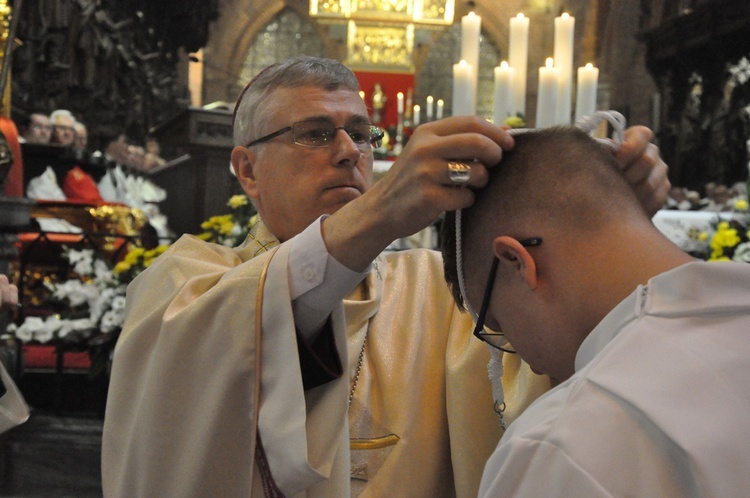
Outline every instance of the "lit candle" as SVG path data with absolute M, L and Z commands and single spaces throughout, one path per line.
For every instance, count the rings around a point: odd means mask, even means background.
M 512 102 L 512 92 L 514 73 L 514 69 L 508 66 L 507 61 L 502 61 L 500 66 L 494 68 L 494 122 L 499 125 L 504 124 L 506 120 L 510 115 L 510 111 Z
M 444 106 L 444 100 L 442 99 L 438 99 L 437 104 L 437 119 L 441 119 L 443 118 Z
M 361 90 L 359 91 L 359 95 L 364 101 L 365 99 L 365 92 Z
M 402 116 L 404 112 L 404 95 L 402 92 L 398 92 L 397 95 L 397 111 L 399 116 Z
M 509 64 L 514 70 L 513 97 L 513 103 L 510 114 L 514 116 L 518 114 L 525 116 L 528 51 L 529 18 L 520 13 L 515 17 L 510 19 Z
M 458 63 L 453 65 L 453 85 L 452 116 L 465 115 L 474 115 L 471 108 L 472 100 L 473 68 L 466 60 L 462 60 Z
M 574 40 L 574 31 L 575 19 L 564 12 L 561 16 L 555 18 L 554 53 L 554 58 L 555 66 L 558 70 L 558 85 L 556 101 L 556 108 L 555 123 L 563 125 L 570 124 L 571 112 Z
M 433 117 L 433 102 L 434 100 L 432 96 L 428 96 L 426 99 L 426 105 L 427 103 L 426 112 L 426 118 L 427 122 L 428 122 L 432 121 Z
M 413 127 L 419 126 L 420 122 L 420 116 L 421 108 L 418 104 L 413 106 Z
M 537 99 L 536 122 L 536 128 L 543 128 L 555 125 L 556 105 L 556 100 L 558 81 L 558 69 L 554 66 L 554 62 L 552 58 L 547 58 L 545 67 L 539 67 L 539 83 Z
M 577 85 L 576 106 L 575 115 L 576 121 L 582 117 L 593 115 L 596 110 L 597 90 L 599 70 L 590 63 L 588 63 L 583 67 L 579 67 L 577 71 Z
M 472 12 L 466 15 L 462 17 L 461 50 L 461 60 L 465 60 L 473 69 L 473 74 L 471 84 L 471 101 L 468 113 L 476 114 L 477 75 L 479 64 L 479 52 L 481 25 L 481 17 Z

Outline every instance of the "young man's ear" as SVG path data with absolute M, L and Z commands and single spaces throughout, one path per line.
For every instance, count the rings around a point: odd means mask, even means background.
M 255 157 L 254 152 L 247 148 L 238 146 L 233 149 L 231 155 L 231 163 L 236 176 L 245 192 L 252 198 L 258 197 L 257 184 L 253 168 Z
M 510 270 L 513 276 L 522 279 L 531 290 L 537 288 L 537 274 L 535 261 L 526 248 L 517 240 L 508 236 L 501 236 L 494 239 L 493 244 L 493 249 L 495 256 L 499 259 L 500 263 Z

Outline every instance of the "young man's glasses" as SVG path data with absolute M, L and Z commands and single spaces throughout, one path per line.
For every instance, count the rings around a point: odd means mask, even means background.
M 494 257 L 491 267 L 475 329 L 474 330 L 474 336 L 494 347 L 502 351 L 515 354 L 516 352 L 509 343 L 502 332 L 492 330 L 484 326 L 484 323 L 490 300 L 499 262 L 498 258 Z M 539 246 L 542 242 L 542 237 L 533 237 L 520 240 L 519 243 L 525 247 L 534 247 Z
M 326 147 L 334 141 L 338 130 L 344 130 L 354 143 L 361 148 L 379 147 L 384 136 L 384 130 L 376 126 L 368 124 L 355 124 L 345 127 L 337 127 L 327 121 L 300 121 L 250 142 L 245 147 L 249 147 L 266 141 L 291 131 L 294 143 L 298 145 L 309 147 Z

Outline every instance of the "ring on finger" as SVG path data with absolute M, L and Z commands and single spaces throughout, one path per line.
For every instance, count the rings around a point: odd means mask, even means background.
M 457 186 L 465 186 L 469 181 L 471 173 L 471 168 L 468 164 L 456 161 L 450 161 L 448 164 L 448 176 L 451 183 Z

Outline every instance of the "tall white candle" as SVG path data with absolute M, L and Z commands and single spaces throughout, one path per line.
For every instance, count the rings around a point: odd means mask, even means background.
M 512 102 L 512 93 L 514 74 L 514 69 L 510 67 L 506 61 L 502 61 L 500 66 L 494 68 L 494 122 L 499 125 L 504 124 L 506 120 L 510 115 Z
M 437 102 L 437 109 L 436 116 L 437 114 L 437 119 L 441 119 L 443 118 L 444 108 L 444 100 L 442 99 L 438 99 Z
M 474 114 L 471 109 L 472 105 L 473 68 L 466 60 L 462 60 L 458 63 L 453 65 L 453 93 L 452 106 L 453 116 L 464 115 L 470 115 Z
M 479 52 L 481 25 L 481 17 L 477 15 L 473 12 L 469 12 L 467 15 L 462 17 L 461 25 L 462 29 L 461 34 L 461 60 L 465 60 L 473 69 L 473 75 L 471 83 L 472 99 L 469 111 L 471 115 L 476 113 L 477 79 L 479 63 Z
M 510 19 L 509 61 L 509 66 L 514 69 L 513 98 L 513 103 L 510 114 L 514 116 L 520 113 L 525 116 L 526 106 L 527 69 L 528 59 L 528 45 L 529 19 L 520 13 L 515 17 Z
M 417 127 L 420 123 L 420 118 L 421 108 L 418 104 L 413 106 L 413 127 Z
M 582 117 L 592 115 L 596 110 L 597 91 L 599 70 L 590 63 L 588 63 L 583 67 L 579 67 L 577 71 L 577 90 L 575 115 L 576 121 Z
M 543 128 L 555 125 L 556 107 L 556 101 L 559 70 L 554 66 L 554 62 L 552 58 L 547 58 L 545 67 L 539 67 L 539 83 L 537 99 L 536 122 L 536 128 Z
M 398 116 L 402 116 L 404 112 L 404 95 L 402 92 L 398 92 L 397 95 L 397 108 Z
M 433 117 L 433 105 L 434 99 L 431 95 L 426 98 L 426 121 L 428 122 L 432 121 Z
M 574 33 L 575 19 L 567 13 L 563 13 L 560 17 L 555 18 L 554 55 L 555 67 L 559 70 L 556 103 L 556 110 L 555 123 L 563 125 L 570 124 L 571 118 L 572 87 L 573 71 Z

